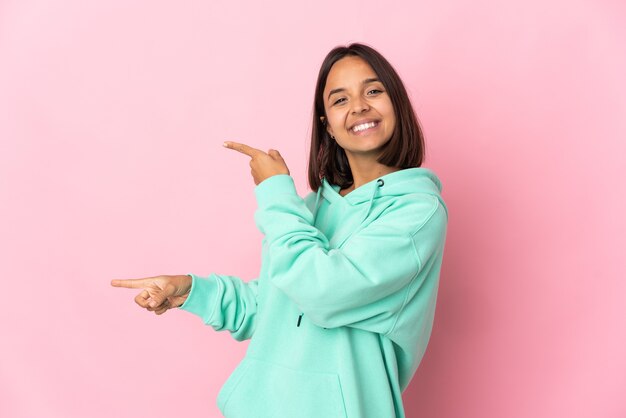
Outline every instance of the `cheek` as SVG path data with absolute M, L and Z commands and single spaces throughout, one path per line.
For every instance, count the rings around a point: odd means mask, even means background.
M 329 125 L 330 128 L 336 131 L 343 128 L 343 117 L 336 112 L 330 111 L 331 112 L 327 112 L 328 121 Z
M 397 121 L 394 110 L 393 111 L 393 106 L 390 101 L 385 109 L 385 113 L 387 117 L 390 122 L 389 126 L 390 124 L 391 129 L 395 128 L 396 121 Z

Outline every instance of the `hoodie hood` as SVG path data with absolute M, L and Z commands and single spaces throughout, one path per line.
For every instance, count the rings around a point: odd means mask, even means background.
M 319 201 L 322 196 L 331 203 L 341 202 L 355 207 L 367 204 L 361 223 L 365 220 L 371 211 L 376 199 L 382 197 L 391 196 L 395 197 L 418 193 L 424 193 L 436 196 L 447 212 L 447 208 L 441 196 L 442 186 L 441 182 L 437 175 L 430 169 L 421 167 L 402 169 L 382 176 L 359 187 L 344 196 L 339 195 L 340 186 L 329 183 L 324 176 L 322 184 L 318 189 L 315 204 L 315 213 L 317 213 Z

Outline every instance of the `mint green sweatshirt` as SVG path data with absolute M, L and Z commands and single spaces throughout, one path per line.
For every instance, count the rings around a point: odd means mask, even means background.
M 404 417 L 401 393 L 407 387 L 423 356 L 431 333 L 447 225 L 447 209 L 440 193 L 442 184 L 431 170 L 424 168 L 409 168 L 384 175 L 357 188 L 345 196 L 339 195 L 339 186 L 330 184 L 324 179 L 317 193 L 312 192 L 303 199 L 297 193 L 290 175 L 275 175 L 261 182 L 255 189 L 258 206 L 255 216 L 256 225 L 264 235 L 259 278 L 246 282 L 235 276 L 211 274 L 207 277 L 193 276 L 191 292 L 181 308 L 197 315 L 216 330 L 228 330 L 236 340 L 250 339 L 246 355 L 223 386 L 217 398 L 218 406 L 226 418 L 379 418 Z

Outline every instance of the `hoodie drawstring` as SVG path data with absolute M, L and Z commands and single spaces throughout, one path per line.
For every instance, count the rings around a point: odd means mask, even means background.
M 365 215 L 362 219 L 359 224 L 360 225 L 366 220 L 370 213 L 372 208 L 374 199 L 378 191 L 384 184 L 384 180 L 382 179 L 378 179 L 377 182 L 377 187 L 374 187 L 372 195 L 369 201 L 368 207 L 366 211 Z
M 322 178 L 321 182 L 322 184 L 318 187 L 314 208 L 314 213 L 313 224 L 314 226 L 317 218 L 318 206 L 320 198 L 322 187 L 322 185 L 324 181 Z M 303 312 L 298 316 L 297 323 L 297 327 L 300 327 L 301 321 L 304 314 Z

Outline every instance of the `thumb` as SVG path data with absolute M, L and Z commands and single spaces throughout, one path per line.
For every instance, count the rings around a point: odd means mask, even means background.
M 271 149 L 268 151 L 268 155 L 270 155 L 274 160 L 278 159 L 282 160 L 283 159 L 278 150 Z
M 158 291 L 149 291 L 150 295 L 150 299 L 149 306 L 153 308 L 160 306 L 170 297 L 174 295 L 176 289 L 175 286 L 168 282 L 163 288 Z

